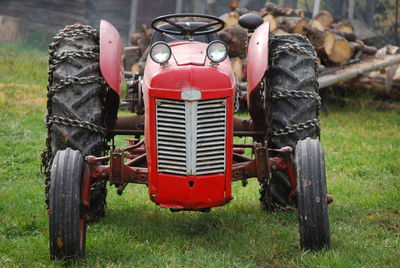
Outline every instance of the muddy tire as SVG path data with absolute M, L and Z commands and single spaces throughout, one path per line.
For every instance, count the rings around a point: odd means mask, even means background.
M 84 169 L 84 161 L 80 152 L 68 148 L 57 152 L 52 164 L 49 197 L 49 225 L 50 247 L 50 255 L 52 259 L 76 259 L 83 258 L 85 254 L 86 223 L 82 216 L 80 202 L 81 183 Z
M 327 192 L 326 183 L 326 175 L 325 170 L 324 153 L 319 141 L 315 139 L 308 138 L 297 143 L 295 156 L 297 179 L 297 197 L 299 217 L 300 244 L 303 249 L 318 250 L 324 248 L 329 248 L 330 244 L 330 236 L 328 210 L 326 196 Z
M 319 123 L 317 118 L 320 101 L 318 94 L 318 80 L 317 66 L 315 60 L 316 54 L 308 39 L 300 35 L 292 34 L 271 37 L 269 45 L 270 48 L 269 53 L 270 60 L 269 67 L 266 77 L 270 99 L 270 108 L 271 136 L 269 142 L 269 147 L 276 149 L 288 146 L 295 148 L 298 141 L 309 137 L 317 137 L 319 134 Z M 269 184 L 265 180 L 261 182 L 260 199 L 263 208 L 270 211 L 283 210 L 290 210 L 296 208 L 296 202 L 289 197 L 290 187 L 290 183 L 286 173 L 281 171 L 272 171 L 272 177 Z
M 68 147 L 80 151 L 83 156 L 89 155 L 102 156 L 105 149 L 106 113 L 104 106 L 107 95 L 107 87 L 104 82 L 99 67 L 99 43 L 97 31 L 88 26 L 76 25 L 65 28 L 62 35 L 58 34 L 50 46 L 49 71 L 49 90 L 48 123 L 50 141 L 50 151 L 52 156 L 56 155 L 57 151 L 62 150 Z M 106 198 L 107 190 L 105 181 L 92 183 L 90 199 L 91 207 L 89 218 L 93 221 L 105 215 Z

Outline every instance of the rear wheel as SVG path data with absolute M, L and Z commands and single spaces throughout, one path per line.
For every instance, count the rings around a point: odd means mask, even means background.
M 104 82 L 99 67 L 99 40 L 97 31 L 89 26 L 77 25 L 72 25 L 59 32 L 55 37 L 49 48 L 49 73 L 47 125 L 48 129 L 47 152 L 45 156 L 44 165 L 49 166 L 54 155 L 59 151 L 68 147 L 81 152 L 83 156 L 90 155 L 101 156 L 105 148 L 106 122 L 106 111 L 105 107 L 106 100 L 113 91 L 109 91 L 107 86 Z M 93 221 L 105 215 L 106 198 L 107 190 L 105 180 L 92 183 L 90 197 L 91 207 L 89 218 Z M 46 196 L 48 195 L 49 185 L 47 179 L 46 186 Z
M 81 184 L 84 168 L 84 162 L 82 156 L 79 151 L 75 151 L 68 148 L 57 152 L 52 164 L 49 197 L 49 223 L 50 245 L 50 255 L 52 259 L 74 259 L 83 258 L 85 254 L 86 224 L 80 205 L 80 200 Z
M 320 104 L 320 99 L 318 92 L 316 54 L 313 47 L 306 37 L 295 34 L 271 37 L 269 45 L 270 49 L 269 54 L 270 60 L 269 65 L 270 67 L 266 75 L 270 112 L 268 116 L 270 119 L 270 131 L 269 148 L 278 149 L 287 146 L 295 147 L 298 141 L 308 137 L 317 137 L 319 134 L 319 129 L 318 112 Z M 286 172 L 272 170 L 272 176 L 270 181 L 264 180 L 261 181 L 260 199 L 263 208 L 270 211 L 281 210 L 290 210 L 296 207 L 296 201 L 289 197 L 290 189 L 290 183 Z
M 295 156 L 297 179 L 297 197 L 299 216 L 300 241 L 301 247 L 305 249 L 318 250 L 322 248 L 329 248 L 330 244 L 330 236 L 328 212 L 326 194 L 327 194 L 326 183 L 326 175 L 325 170 L 324 153 L 319 141 L 315 139 L 308 138 L 297 143 Z

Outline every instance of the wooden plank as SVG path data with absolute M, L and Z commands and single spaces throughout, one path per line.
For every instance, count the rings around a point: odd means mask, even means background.
M 319 85 L 319 88 L 322 88 L 330 86 L 340 82 L 355 78 L 361 74 L 377 70 L 380 70 L 393 65 L 400 64 L 400 55 L 387 55 L 382 57 L 367 61 L 357 64 L 353 64 L 345 67 L 332 74 L 323 75 L 319 77 L 318 81 Z

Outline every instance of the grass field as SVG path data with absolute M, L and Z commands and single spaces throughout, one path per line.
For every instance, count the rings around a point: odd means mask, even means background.
M 208 214 L 190 212 L 172 213 L 168 210 L 159 208 L 149 201 L 146 188 L 139 185 L 129 185 L 123 196 L 118 197 L 113 187 L 109 189 L 108 216 L 95 225 L 89 226 L 87 236 L 87 258 L 76 266 L 128 267 L 400 267 L 400 112 L 380 112 L 352 107 L 341 109 L 332 107 L 329 113 L 322 113 L 323 130 L 321 139 L 326 153 L 328 184 L 328 190 L 334 197 L 334 203 L 329 206 L 332 241 L 331 251 L 306 252 L 300 251 L 297 216 L 295 212 L 269 214 L 260 210 L 258 199 L 258 184 L 252 180 L 246 188 L 236 183 L 233 189 L 235 199 L 227 206 L 214 209 Z M 60 265 L 49 260 L 47 214 L 44 203 L 44 178 L 40 172 L 40 154 L 43 149 L 46 132 L 44 121 L 46 99 L 47 59 L 45 52 L 30 49 L 22 45 L 0 44 L 0 266 L 19 266 L 30 267 Z

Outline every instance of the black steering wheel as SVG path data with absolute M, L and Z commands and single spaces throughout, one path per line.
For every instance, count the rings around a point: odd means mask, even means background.
M 223 29 L 225 25 L 224 21 L 214 16 L 201 14 L 191 13 L 181 13 L 179 14 L 172 14 L 160 16 L 154 19 L 151 24 L 152 28 L 157 31 L 163 33 L 177 35 L 192 35 L 190 36 L 199 35 L 203 35 L 212 33 L 217 32 Z M 180 22 L 176 19 L 185 18 L 195 19 L 197 18 L 210 20 L 210 22 L 205 22 L 205 24 L 193 28 L 189 25 L 186 25 L 185 22 Z M 156 25 L 160 22 L 164 22 L 173 26 L 177 29 L 175 30 L 165 29 L 161 29 L 160 25 Z M 209 26 L 214 28 L 212 29 L 207 29 Z M 217 28 L 212 26 L 220 25 Z M 199 20 L 201 22 L 205 21 Z

